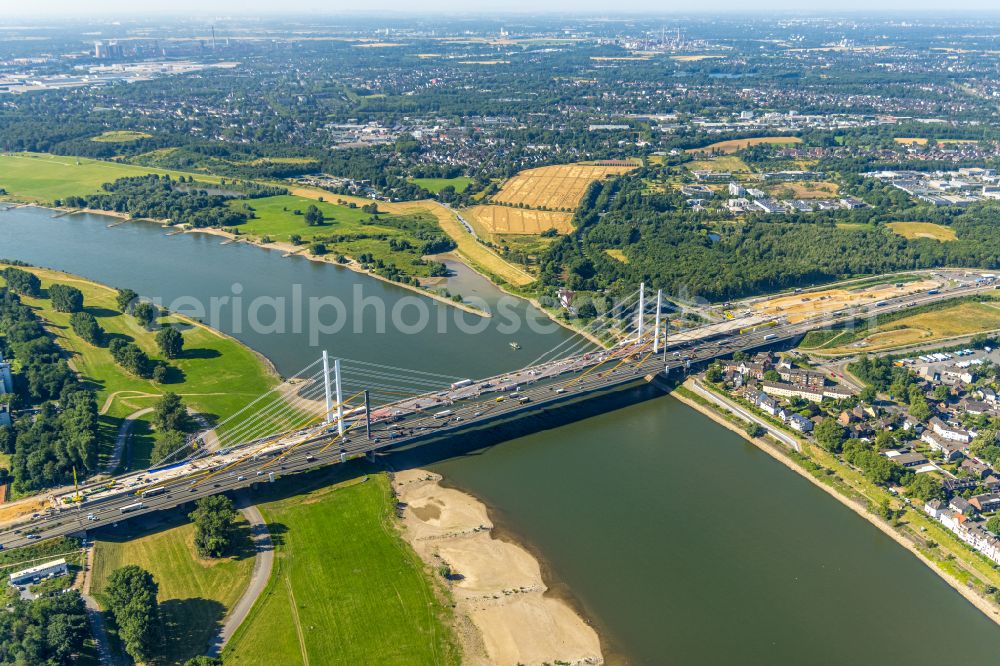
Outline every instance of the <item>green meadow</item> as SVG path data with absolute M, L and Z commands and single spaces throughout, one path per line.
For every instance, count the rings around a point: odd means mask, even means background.
M 462 193 L 468 188 L 472 181 L 470 177 L 462 176 L 451 178 L 413 178 L 409 180 L 435 195 L 448 186 L 453 186 L 457 193 Z
M 336 195 L 331 194 L 329 201 L 320 201 L 295 195 L 286 195 L 256 199 L 234 200 L 229 204 L 236 207 L 250 206 L 256 217 L 238 227 L 239 234 L 259 239 L 269 238 L 273 242 L 291 242 L 293 234 L 300 237 L 303 251 L 307 251 L 313 242 L 323 242 L 330 254 L 354 258 L 367 254 L 397 266 L 406 274 L 416 276 L 428 276 L 430 265 L 423 260 L 421 250 L 427 238 L 443 235 L 436 219 L 428 213 L 416 212 L 404 215 L 381 212 L 376 216 L 363 211 L 362 207 L 338 204 Z M 323 213 L 324 219 L 320 225 L 310 227 L 306 222 L 305 213 L 312 204 Z M 406 249 L 392 249 L 391 241 L 407 244 Z
M 174 177 L 193 174 L 150 167 L 145 167 L 100 160 L 35 153 L 16 153 L 12 154 L 0 154 L 0 189 L 5 190 L 8 196 L 20 200 L 41 203 L 50 203 L 73 195 L 80 196 L 99 192 L 102 185 L 123 177 L 138 176 L 154 173 L 159 174 L 168 174 Z M 197 174 L 199 181 L 218 182 L 218 178 Z
M 223 654 L 225 665 L 252 666 L 323 664 L 370 665 L 447 665 L 461 662 L 450 624 L 452 614 L 430 572 L 398 533 L 391 489 L 385 472 L 352 478 L 362 467 L 356 463 L 321 470 L 264 489 L 275 498 L 258 504 L 272 530 L 276 545 L 276 564 L 267 587 Z
M 87 386 L 96 391 L 102 416 L 104 453 L 110 452 L 118 427 L 125 416 L 152 406 L 163 393 L 169 391 L 179 394 L 190 407 L 217 420 L 234 413 L 255 398 L 278 384 L 278 378 L 262 358 L 234 339 L 196 322 L 173 315 L 161 318 L 161 323 L 170 323 L 182 331 L 185 347 L 180 358 L 167 360 L 171 369 L 165 385 L 134 376 L 115 363 L 107 347 L 95 347 L 77 336 L 69 325 L 70 314 L 56 311 L 44 291 L 41 298 L 22 297 L 22 301 L 34 308 Z M 116 310 L 114 289 L 67 274 L 46 269 L 30 268 L 41 279 L 43 290 L 56 283 L 77 287 L 83 293 L 85 310 L 93 315 L 109 335 L 134 342 L 153 359 L 163 359 L 155 341 L 155 331 L 146 330 L 130 315 L 124 315 Z M 147 465 L 152 442 L 147 416 L 132 425 L 135 436 L 132 454 L 133 467 L 140 467 Z

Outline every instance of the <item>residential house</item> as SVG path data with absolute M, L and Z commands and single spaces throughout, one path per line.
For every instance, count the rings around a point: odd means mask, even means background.
M 983 479 L 991 473 L 991 468 L 982 462 L 967 458 L 962 460 L 959 466 L 960 470 L 965 472 L 971 476 L 978 479 Z
M 825 377 L 820 373 L 812 371 L 794 368 L 783 369 L 779 368 L 778 373 L 783 381 L 792 384 L 796 386 L 812 388 L 823 388 L 825 385 Z
M 738 373 L 744 376 L 759 380 L 762 380 L 765 373 L 772 368 L 770 364 L 753 361 L 741 361 L 737 363 L 730 363 L 725 366 L 725 371 Z
M 925 456 L 919 452 L 913 451 L 900 452 L 898 451 L 886 451 L 882 453 L 892 461 L 906 468 L 921 467 L 929 462 Z
M 786 398 L 793 397 L 801 398 L 818 403 L 822 401 L 824 396 L 821 390 L 799 387 L 788 383 L 765 381 L 761 384 L 763 390 L 770 395 L 775 395 Z
M 934 432 L 928 431 L 924 431 L 921 436 L 921 441 L 927 443 L 931 449 L 940 453 L 946 462 L 950 462 L 960 457 L 963 451 L 967 447 L 964 443 L 953 440 L 947 439 Z
M 838 416 L 837 421 L 841 426 L 846 427 L 853 423 L 857 422 L 859 420 L 852 410 L 842 410 Z
M 954 496 L 949 503 L 949 508 L 960 513 L 965 516 L 970 516 L 975 513 L 976 509 L 968 500 L 960 496 Z
M 805 433 L 810 432 L 813 428 L 813 422 L 808 418 L 797 413 L 790 413 L 787 418 L 787 422 L 790 427 L 799 432 Z
M 11 364 L 3 359 L 2 355 L 0 355 L 0 395 L 9 393 L 13 393 L 13 384 L 11 368 Z
M 986 401 L 972 400 L 964 400 L 962 406 L 967 414 L 979 415 L 993 412 L 992 408 Z
M 975 509 L 981 513 L 988 512 L 992 512 L 1000 509 L 1000 493 L 990 492 L 971 497 L 968 501 Z
M 912 430 L 916 433 L 921 433 L 924 429 L 923 424 L 917 419 L 911 415 L 907 414 L 903 421 L 903 430 L 908 431 Z
M 933 499 L 926 503 L 925 503 L 923 511 L 935 519 L 940 519 L 941 513 L 945 509 L 940 499 Z
M 942 481 L 943 488 L 949 493 L 955 493 L 974 488 L 981 482 L 979 480 L 971 477 L 961 477 L 957 478 L 949 478 Z
M 941 420 L 938 416 L 930 418 L 929 425 L 933 432 L 947 439 L 967 444 L 972 440 L 971 434 L 967 431 L 959 427 L 948 424 Z

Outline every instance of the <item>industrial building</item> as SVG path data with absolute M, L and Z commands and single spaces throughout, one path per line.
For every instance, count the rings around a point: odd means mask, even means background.
M 45 577 L 63 575 L 68 573 L 67 561 L 63 558 L 51 561 L 26 569 L 10 574 L 9 578 L 12 585 L 17 586 L 23 585 Z

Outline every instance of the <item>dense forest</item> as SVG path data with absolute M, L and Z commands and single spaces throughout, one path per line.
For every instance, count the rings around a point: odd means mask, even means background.
M 142 176 L 122 178 L 102 186 L 103 192 L 85 196 L 72 196 L 55 204 L 78 208 L 88 208 L 125 213 L 134 218 L 140 217 L 169 221 L 174 224 L 185 224 L 198 228 L 217 226 L 228 227 L 245 223 L 251 214 L 247 211 L 234 209 L 226 203 L 233 198 L 255 198 L 279 195 L 288 192 L 284 188 L 272 187 L 245 182 L 230 184 L 231 190 L 220 190 L 227 185 L 215 186 L 205 185 L 183 177 L 174 180 L 168 175 L 149 174 Z M 219 193 L 210 193 L 209 188 L 216 188 Z
M 15 376 L 16 406 L 23 408 L 37 405 L 40 409 L 34 419 L 18 418 L 13 427 L 0 426 L 0 451 L 11 455 L 14 490 L 24 492 L 71 481 L 74 467 L 81 476 L 97 468 L 98 416 L 94 393 L 85 389 L 33 312 L 11 288 L 1 287 L 0 294 L 0 353 L 15 360 L 19 369 Z M 27 281 L 16 276 L 27 272 L 10 266 L 2 272 L 7 281 L 22 284 Z
M 686 209 L 680 196 L 645 194 L 642 172 L 609 182 L 594 184 L 588 191 L 577 214 L 575 232 L 554 244 L 542 261 L 542 283 L 553 287 L 565 281 L 573 289 L 589 291 L 646 281 L 676 294 L 684 293 L 712 300 L 728 299 L 855 276 L 948 265 L 990 268 L 1000 266 L 1000 234 L 996 233 L 1000 207 L 988 204 L 946 211 L 922 210 L 893 219 L 916 218 L 950 224 L 959 237 L 948 244 L 925 238 L 905 239 L 883 226 L 881 216 L 870 208 L 827 215 L 765 217 L 752 215 L 746 221 L 720 225 Z M 622 250 L 629 263 L 618 261 L 605 252 L 610 249 Z M 837 222 L 853 223 L 860 226 L 839 228 Z
M 69 590 L 64 593 L 46 595 L 32 601 L 15 599 L 7 609 L 0 613 L 0 664 L 16 666 L 61 666 L 75 663 L 89 634 L 83 599 L 77 590 Z

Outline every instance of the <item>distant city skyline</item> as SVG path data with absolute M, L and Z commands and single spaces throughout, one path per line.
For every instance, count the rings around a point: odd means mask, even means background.
M 846 0 L 805 6 L 797 0 L 764 0 L 749 7 L 746 3 L 735 0 L 707 0 L 694 7 L 684 4 L 666 3 L 656 0 L 626 0 L 609 5 L 605 0 L 551 0 L 541 3 L 530 0 L 494 0 L 487 9 L 457 9 L 451 0 L 425 0 L 415 3 L 398 0 L 372 0 L 363 5 L 364 12 L 399 12 L 411 15 L 422 12 L 481 13 L 517 12 L 522 13 L 555 12 L 609 14 L 632 13 L 678 13 L 741 12 L 745 13 L 776 12 L 804 14 L 858 12 L 891 12 L 895 11 L 939 13 L 974 12 L 997 12 L 996 0 L 958 0 L 943 7 L 940 3 L 929 0 Z M 290 0 L 277 4 L 270 0 L 173 0 L 162 5 L 138 8 L 134 0 L 91 0 L 84 5 L 75 0 L 39 0 L 34 3 L 13 3 L 8 0 L 3 7 L 5 15 L 30 16 L 82 16 L 115 13 L 132 15 L 194 13 L 202 14 L 225 13 L 242 15 L 297 12 L 327 14 L 342 12 L 362 13 L 357 3 L 316 0 Z

